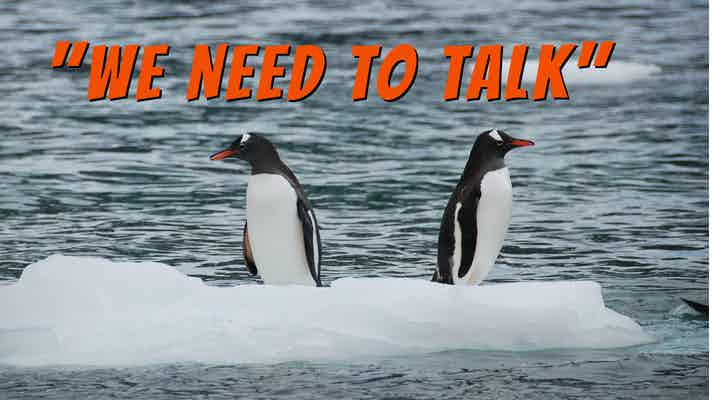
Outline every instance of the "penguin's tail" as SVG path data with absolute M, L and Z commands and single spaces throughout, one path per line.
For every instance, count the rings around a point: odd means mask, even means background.
M 709 318 L 709 305 L 707 305 L 689 300 L 684 298 L 680 299 L 685 303 L 691 308 L 696 311 L 700 314 L 707 318 Z

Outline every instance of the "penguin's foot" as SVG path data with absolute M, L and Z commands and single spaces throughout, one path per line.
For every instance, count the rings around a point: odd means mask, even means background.
M 436 282 L 444 284 L 448 284 L 453 285 L 454 283 L 451 277 L 442 277 L 439 272 L 438 270 L 435 270 L 431 279 L 432 282 Z

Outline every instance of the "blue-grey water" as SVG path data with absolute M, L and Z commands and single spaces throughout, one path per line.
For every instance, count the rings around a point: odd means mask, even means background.
M 68 2 L 59 6 L 37 1 L 0 3 L 0 277 L 7 285 L 17 280 L 25 266 L 53 254 L 92 255 L 116 260 L 161 261 L 217 286 L 256 283 L 242 265 L 241 238 L 247 173 L 244 164 L 210 162 L 207 157 L 246 130 L 266 132 L 303 183 L 320 217 L 324 247 L 324 281 L 349 276 L 429 277 L 435 263 L 437 233 L 442 212 L 477 133 L 493 126 L 536 141 L 536 146 L 507 156 L 515 194 L 512 222 L 498 264 L 486 282 L 533 280 L 593 280 L 602 284 L 606 305 L 636 320 L 659 340 L 655 344 L 625 349 L 516 352 L 453 351 L 435 354 L 327 362 L 298 361 L 274 365 L 219 365 L 187 364 L 108 368 L 0 366 L 0 398 L 477 398 L 708 398 L 708 324 L 681 307 L 680 296 L 706 302 L 708 287 L 708 3 L 701 1 L 574 1 L 551 4 L 540 0 L 475 3 L 406 1 L 391 4 L 368 0 L 356 2 L 267 2 L 258 4 L 143 2 Z M 571 101 L 447 102 L 440 100 L 448 68 L 441 49 L 446 44 L 530 44 L 532 59 L 540 43 L 579 42 L 583 40 L 616 40 L 613 60 L 660 68 L 654 76 L 638 79 L 635 72 L 611 82 L 569 83 Z M 185 94 L 195 43 L 317 44 L 325 49 L 329 65 L 321 88 L 305 102 L 214 101 L 185 102 Z M 132 100 L 86 102 L 88 71 L 49 68 L 56 40 L 88 40 L 93 44 L 170 44 L 170 56 L 159 59 L 167 74 L 154 82 L 163 89 L 163 100 L 138 103 Z M 350 46 L 377 43 L 388 48 L 405 42 L 417 47 L 421 64 L 412 91 L 395 103 L 380 102 L 373 86 L 367 103 L 350 101 L 355 66 Z

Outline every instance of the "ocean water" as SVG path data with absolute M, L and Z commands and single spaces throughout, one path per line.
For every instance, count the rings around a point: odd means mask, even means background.
M 7 286 L 17 281 L 24 267 L 54 254 L 100 257 L 117 261 L 158 261 L 219 287 L 257 283 L 242 266 L 241 239 L 248 168 L 241 163 L 211 162 L 207 157 L 246 130 L 265 132 L 300 179 L 316 208 L 324 245 L 323 280 L 328 283 L 344 277 L 429 278 L 435 263 L 437 232 L 442 212 L 477 133 L 494 126 L 537 143 L 507 156 L 515 195 L 512 221 L 500 258 L 485 284 L 522 281 L 583 280 L 600 282 L 607 307 L 632 318 L 657 339 L 655 343 L 621 349 L 509 351 L 462 349 L 425 353 L 354 357 L 326 361 L 305 359 L 276 363 L 203 362 L 102 366 L 76 365 L 0 366 L 0 398 L 474 398 L 707 398 L 708 377 L 708 324 L 681 306 L 680 297 L 706 302 L 708 290 L 708 6 L 707 2 L 617 1 L 601 4 L 581 0 L 554 4 L 538 1 L 494 2 L 465 6 L 458 2 L 265 2 L 260 4 L 141 2 L 71 2 L 56 8 L 39 1 L 0 3 L 0 41 L 3 57 L 0 79 L 0 277 Z M 540 43 L 579 42 L 583 40 L 613 40 L 618 42 L 608 70 L 572 71 L 568 84 L 571 100 L 532 102 L 443 102 L 441 98 L 448 67 L 441 48 L 450 44 L 530 44 L 533 61 Z M 195 43 L 317 44 L 325 50 L 329 67 L 318 91 L 302 103 L 266 102 L 184 101 Z M 170 44 L 170 56 L 159 59 L 167 74 L 154 82 L 164 90 L 162 100 L 137 103 L 132 100 L 86 102 L 88 68 L 51 70 L 50 62 L 57 40 L 88 40 L 93 44 Z M 420 60 L 417 79 L 407 95 L 392 104 L 379 100 L 372 85 L 368 102 L 350 101 L 355 66 L 350 46 L 377 43 L 389 48 L 401 42 L 417 47 Z M 523 81 L 531 92 L 531 78 Z

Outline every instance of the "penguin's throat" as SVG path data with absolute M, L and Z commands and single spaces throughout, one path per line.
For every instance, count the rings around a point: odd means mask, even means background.
M 277 154 L 271 155 L 265 155 L 248 160 L 252 169 L 252 173 L 253 175 L 261 173 L 274 173 L 282 170 L 284 165 L 284 164 Z
M 490 154 L 484 154 L 480 152 L 474 152 L 470 157 L 463 171 L 461 178 L 461 182 L 465 182 L 474 179 L 478 180 L 482 178 L 484 174 L 490 171 L 498 170 L 505 167 L 504 160 L 505 158 Z

